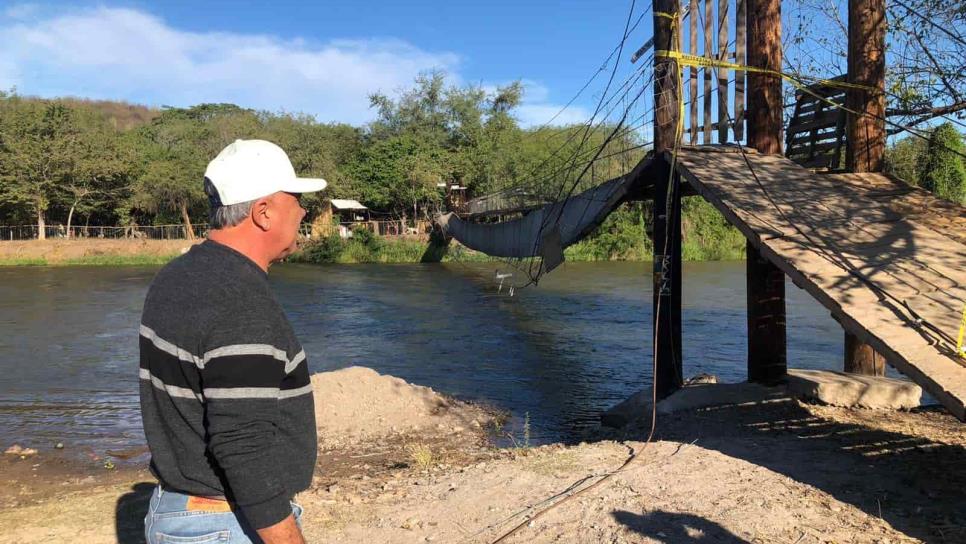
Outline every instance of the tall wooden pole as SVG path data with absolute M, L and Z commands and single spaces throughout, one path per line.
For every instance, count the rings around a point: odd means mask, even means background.
M 864 115 L 847 113 L 846 136 L 846 169 L 852 172 L 881 172 L 886 141 L 884 84 L 885 80 L 885 37 L 886 21 L 884 0 L 848 0 L 848 82 L 870 87 L 876 90 L 848 89 L 846 95 L 846 107 L 850 110 Z M 884 358 L 870 346 L 846 330 L 845 339 L 844 369 L 848 372 L 882 376 L 885 371 Z
M 746 262 L 748 332 L 748 376 L 750 381 L 770 383 L 783 379 L 787 369 L 784 276 L 781 270 L 762 256 L 757 247 L 749 241 L 747 245 Z M 779 76 L 750 72 L 748 76 L 748 100 L 747 113 L 748 145 L 763 154 L 782 154 L 782 82 Z M 781 27 L 781 0 L 747 0 L 747 60 L 749 65 L 778 71 L 782 70 Z
M 653 336 L 656 371 L 655 379 L 658 397 L 664 398 L 682 385 L 681 326 L 681 223 L 680 177 L 672 171 L 668 162 L 658 160 L 662 165 L 655 181 L 653 305 Z M 655 109 L 654 146 L 657 158 L 674 150 L 679 137 L 678 126 L 680 116 L 681 82 L 676 61 L 655 54 L 654 63 L 654 87 Z M 679 12 L 679 0 L 653 0 L 655 51 L 679 50 L 681 22 Z

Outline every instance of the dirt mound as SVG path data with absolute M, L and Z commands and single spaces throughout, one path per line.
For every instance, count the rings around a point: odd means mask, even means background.
M 470 427 L 477 428 L 489 417 L 481 408 L 445 396 L 427 387 L 410 384 L 399 378 L 381 374 L 369 368 L 355 366 L 339 370 L 315 374 L 311 378 L 314 390 L 317 424 L 321 443 L 335 439 L 352 441 L 422 430 L 457 432 Z

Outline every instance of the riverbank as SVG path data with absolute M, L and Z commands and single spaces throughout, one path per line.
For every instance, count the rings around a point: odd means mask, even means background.
M 627 469 L 602 486 L 551 511 L 507 541 L 512 542 L 697 542 L 810 543 L 959 542 L 966 536 L 962 491 L 966 483 L 966 436 L 960 423 L 943 412 L 921 410 L 909 413 L 858 411 L 810 405 L 788 400 L 755 405 L 725 407 L 661 416 L 658 436 Z M 488 439 L 503 432 L 498 414 L 359 367 L 314 376 L 321 449 L 313 486 L 298 497 L 306 512 L 303 521 L 308 542 L 426 542 L 491 542 L 574 486 L 581 487 L 621 465 L 631 450 L 642 451 L 645 426 L 620 433 L 600 429 L 578 444 L 496 449 Z M 52 460 L 56 454 L 42 449 L 36 457 L 3 459 L 4 484 L 0 489 L 0 542 L 140 542 L 141 524 L 153 481 L 139 466 L 144 460 L 117 460 L 117 469 L 104 469 L 103 460 L 89 461 L 86 473 L 68 474 Z
M 0 266 L 109 266 L 162 265 L 179 255 L 194 243 L 186 240 L 137 240 L 127 239 L 107 240 L 93 239 L 71 240 L 60 239 L 0 242 Z M 333 239 L 316 240 L 304 243 L 300 252 L 289 258 L 291 262 L 318 264 L 352 264 L 371 263 L 398 264 L 428 262 L 492 262 L 500 260 L 453 242 L 444 250 L 431 247 L 426 240 L 415 237 L 370 237 L 366 241 Z M 642 262 L 650 261 L 650 246 L 646 245 L 630 250 L 610 251 L 594 242 L 581 242 L 565 249 L 565 259 L 570 262 L 592 262 L 615 261 Z M 744 253 L 737 248 L 715 248 L 694 243 L 686 253 L 685 261 L 741 260 Z
M 7 241 L 0 242 L 0 266 L 100 266 L 155 265 L 164 264 L 188 249 L 194 242 L 186 240 L 93 239 L 50 239 L 44 240 Z

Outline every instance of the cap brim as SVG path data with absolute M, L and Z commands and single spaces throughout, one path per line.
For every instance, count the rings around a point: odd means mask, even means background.
M 320 191 L 327 187 L 327 183 L 324 179 L 318 178 L 297 178 L 287 183 L 281 190 L 286 192 L 297 193 L 308 193 Z

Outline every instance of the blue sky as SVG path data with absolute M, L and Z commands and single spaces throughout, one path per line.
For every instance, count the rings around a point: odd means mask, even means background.
M 527 96 L 517 115 L 525 125 L 539 124 L 550 118 L 579 89 L 620 39 L 630 1 L 485 2 L 425 1 L 254 2 L 220 1 L 192 2 L 111 1 L 89 4 L 73 2 L 3 3 L 0 16 L 0 90 L 16 86 L 20 94 L 50 97 L 67 95 L 124 100 L 152 105 L 185 106 L 201 102 L 222 101 L 260 109 L 308 112 L 322 121 L 364 122 L 372 117 L 366 96 L 375 91 L 390 92 L 408 85 L 419 71 L 443 68 L 457 84 L 473 83 L 491 87 L 519 79 L 524 82 Z M 560 118 L 560 122 L 581 121 L 594 106 L 594 98 L 590 92 Z M 646 17 L 630 42 L 631 52 L 650 36 L 650 16 Z

